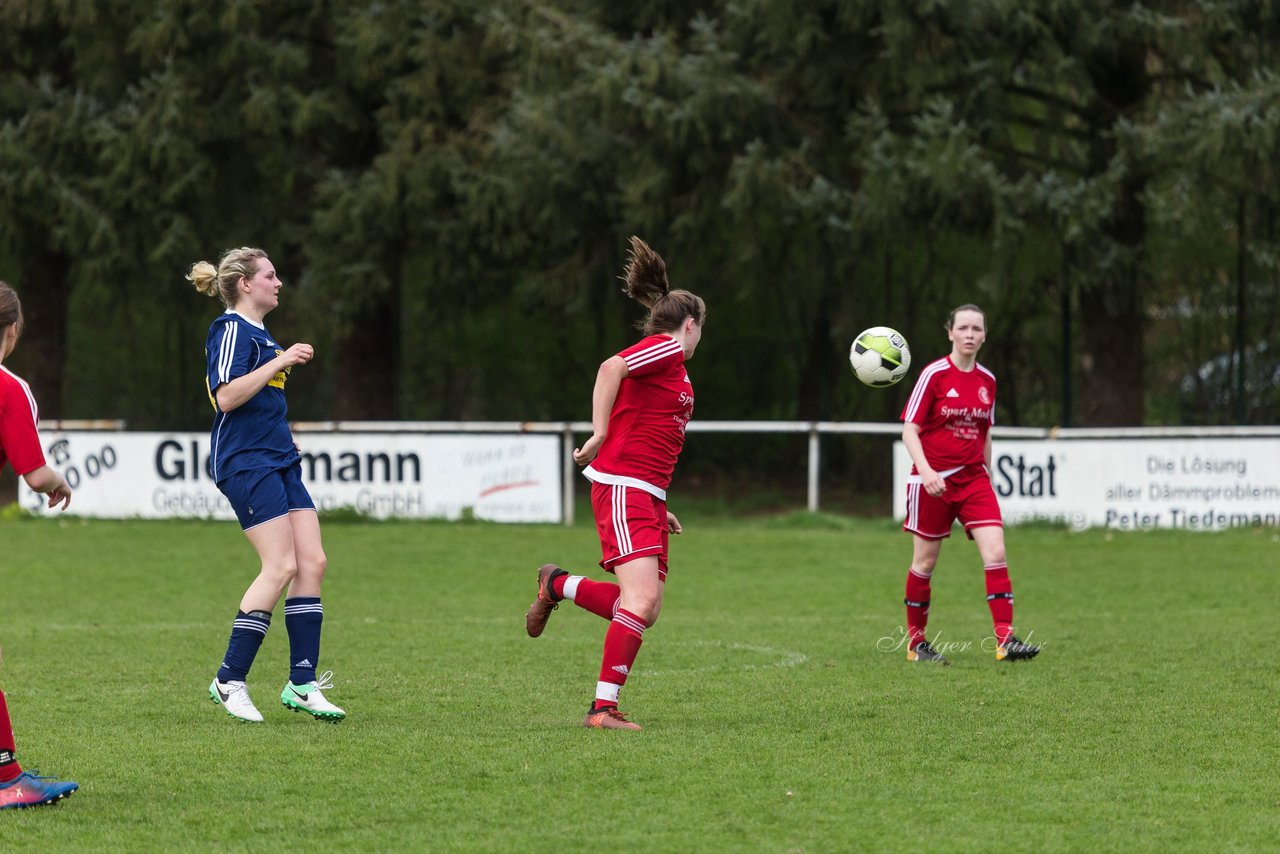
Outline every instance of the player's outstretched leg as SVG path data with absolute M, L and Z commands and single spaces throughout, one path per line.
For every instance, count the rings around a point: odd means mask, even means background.
M 526 628 L 528 636 L 536 638 L 543 632 L 552 611 L 556 609 L 561 598 L 552 590 L 556 577 L 569 575 L 566 571 L 553 564 L 544 564 L 537 572 L 537 593 L 526 614 Z
M 328 701 L 323 695 L 322 691 L 333 688 L 332 671 L 325 671 L 319 678 L 304 685 L 296 685 L 290 682 L 285 685 L 281 694 L 282 705 L 296 712 L 305 712 L 317 719 L 336 723 L 344 719 L 346 715 L 345 711 Z
M 229 715 L 243 721 L 250 722 L 263 722 L 263 717 L 250 699 L 245 681 L 234 680 L 223 682 L 215 677 L 209 688 L 209 693 L 212 701 L 222 706 Z
M 0 809 L 20 808 L 51 803 L 66 798 L 78 789 L 77 783 L 60 781 L 50 777 L 43 777 L 23 769 L 16 756 L 16 745 L 4 693 L 0 690 Z

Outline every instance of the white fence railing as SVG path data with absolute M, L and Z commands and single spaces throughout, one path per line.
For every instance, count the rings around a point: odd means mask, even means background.
M 575 484 L 579 474 L 572 457 L 576 436 L 590 434 L 593 425 L 586 421 L 538 422 L 321 421 L 317 422 L 297 422 L 292 425 L 297 432 L 548 433 L 561 435 L 563 517 L 566 524 L 573 524 Z M 806 434 L 808 438 L 807 469 L 807 509 L 817 511 L 820 505 L 821 437 L 826 434 L 854 434 L 899 436 L 903 428 L 899 423 L 808 421 L 695 421 L 688 423 L 689 432 L 726 433 L 775 433 Z M 1280 437 L 1280 426 L 1234 427 L 1035 428 L 995 426 L 992 432 L 994 438 L 1063 440 L 1082 439 L 1217 438 Z
M 1275 461 L 1280 459 L 1280 426 L 1220 427 L 1040 428 L 995 426 L 994 439 L 1021 440 L 1006 461 L 997 446 L 998 462 L 1012 463 L 1008 470 L 996 465 L 997 487 L 1015 517 L 1023 479 L 1036 514 L 1047 497 L 1036 492 L 1044 486 L 1050 494 L 1083 468 L 1093 471 L 1092 481 L 1116 482 L 1105 490 L 1084 490 L 1091 512 L 1101 506 L 1116 518 L 1103 521 L 1110 527 L 1124 528 L 1131 520 L 1140 525 L 1148 514 L 1154 521 L 1163 508 L 1167 516 L 1159 522 L 1197 521 L 1197 515 L 1214 517 L 1245 506 L 1249 500 L 1262 501 L 1263 523 L 1270 525 L 1277 509 L 1272 498 L 1280 489 L 1280 478 Z M 325 421 L 293 423 L 299 433 L 362 434 L 547 434 L 559 436 L 561 517 L 568 524 L 573 524 L 579 468 L 572 461 L 572 448 L 592 430 L 587 421 L 522 422 L 426 421 Z M 693 433 L 758 433 L 807 435 L 807 507 L 811 511 L 819 510 L 824 435 L 865 435 L 897 438 L 902 430 L 898 423 L 811 421 L 692 421 L 687 427 Z M 127 425 L 121 420 L 45 420 L 40 424 L 43 432 L 86 431 L 94 434 L 127 433 Z M 1185 449 L 1186 458 L 1178 457 L 1174 480 L 1174 456 L 1179 440 L 1214 440 Z M 1099 463 L 1094 446 L 1107 443 L 1115 455 Z M 895 494 L 903 460 L 895 449 Z M 0 480 L 0 486 L 12 491 L 17 485 L 12 477 Z M 1222 505 L 1198 507 L 1191 500 Z M 1271 440 L 1260 445 L 1235 440 Z M 1238 450 L 1239 459 L 1226 459 Z

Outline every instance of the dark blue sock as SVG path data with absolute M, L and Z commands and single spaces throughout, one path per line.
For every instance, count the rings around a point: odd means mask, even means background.
M 320 597 L 297 596 L 285 599 L 285 619 L 290 647 L 290 682 L 296 685 L 304 685 L 315 680 L 319 654 L 323 611 Z
M 264 611 L 252 611 L 248 613 L 238 612 L 234 622 L 227 650 L 216 678 L 222 682 L 245 680 L 270 625 L 271 613 Z

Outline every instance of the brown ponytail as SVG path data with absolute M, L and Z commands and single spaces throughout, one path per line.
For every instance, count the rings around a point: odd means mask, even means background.
M 703 300 L 686 290 L 672 290 L 669 285 L 665 261 L 639 237 L 632 235 L 628 261 L 624 271 L 624 292 L 649 310 L 647 316 L 636 324 L 646 334 L 671 332 L 680 328 L 686 318 L 692 317 L 700 327 L 705 322 L 706 308 Z

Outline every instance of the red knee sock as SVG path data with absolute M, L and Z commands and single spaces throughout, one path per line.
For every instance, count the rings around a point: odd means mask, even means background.
M 613 618 L 605 635 L 602 662 L 596 694 L 595 707 L 617 706 L 619 691 L 625 683 L 642 644 L 645 622 L 629 611 L 620 608 Z
M 1013 596 L 1012 591 L 1006 563 L 985 566 L 985 578 L 988 604 L 991 612 L 995 636 L 999 644 L 1003 645 L 1012 631 L 1013 615 Z
M 22 773 L 22 768 L 14 757 L 15 743 L 7 706 L 3 692 L 0 692 L 0 783 L 7 782 L 16 778 Z
M 908 635 L 908 648 L 913 650 L 916 645 L 925 640 L 925 631 L 927 624 L 931 592 L 931 576 L 920 575 L 914 568 L 910 568 L 907 574 L 905 599 Z
M 578 606 L 607 620 L 612 620 L 618 608 L 619 596 L 619 588 L 617 584 L 595 581 L 579 576 L 563 575 L 556 578 L 552 585 L 552 590 L 555 595 L 574 602 Z

